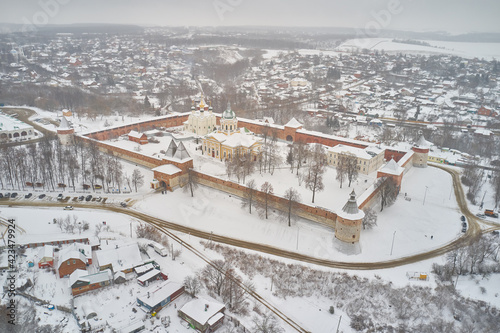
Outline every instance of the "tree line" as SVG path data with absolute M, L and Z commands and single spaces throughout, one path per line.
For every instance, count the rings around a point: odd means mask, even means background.
M 144 177 L 138 168 L 129 175 L 124 171 L 122 163 L 118 157 L 102 153 L 94 140 L 86 144 L 78 139 L 73 146 L 63 146 L 59 140 L 47 137 L 43 137 L 39 142 L 17 147 L 7 146 L 0 146 L 0 185 L 1 189 L 26 190 L 38 188 L 48 191 L 64 190 L 69 187 L 74 191 L 82 184 L 92 190 L 101 189 L 106 192 L 113 190 L 122 191 L 126 185 L 131 189 L 137 189 L 144 184 Z

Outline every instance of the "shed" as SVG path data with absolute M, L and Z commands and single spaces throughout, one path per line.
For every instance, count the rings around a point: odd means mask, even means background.
M 45 245 L 44 247 L 40 249 L 38 256 L 39 256 L 38 267 L 41 268 L 53 267 L 54 261 L 54 247 L 51 245 Z
M 137 132 L 138 131 L 133 130 L 131 131 L 130 131 L 128 135 L 128 139 L 131 141 L 136 142 L 142 145 L 143 144 L 147 144 L 148 142 L 148 140 L 146 134 Z
M 134 270 L 138 277 L 154 269 L 155 268 L 152 263 L 147 263 L 149 264 L 142 265 L 134 268 Z
M 137 282 L 142 286 L 147 286 L 152 282 L 158 280 L 167 280 L 168 276 L 164 274 L 158 269 L 153 269 L 142 275 L 137 278 Z
M 126 280 L 125 273 L 121 272 L 116 272 L 114 275 L 114 283 L 116 284 L 120 284 L 126 282 Z

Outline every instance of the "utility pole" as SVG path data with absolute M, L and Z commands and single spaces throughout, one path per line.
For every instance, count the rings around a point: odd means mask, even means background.
M 394 231 L 393 236 L 391 248 L 391 252 L 390 254 L 392 257 L 394 243 L 395 235 L 396 231 Z
M 342 314 L 339 319 L 338 326 L 336 332 L 337 333 L 339 332 L 340 325 L 342 316 Z
M 427 192 L 428 186 L 424 186 L 426 187 L 426 189 L 424 194 L 423 205 L 425 205 L 426 194 Z

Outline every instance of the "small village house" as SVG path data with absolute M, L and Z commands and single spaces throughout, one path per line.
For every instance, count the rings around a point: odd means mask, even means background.
M 184 293 L 184 286 L 179 283 L 166 281 L 159 285 L 153 287 L 141 294 L 141 296 L 137 298 L 137 303 L 141 306 L 145 308 L 147 312 L 152 313 L 156 313 L 169 304 L 174 300 Z
M 189 323 L 190 327 L 202 333 L 209 332 L 213 332 L 223 324 L 225 307 L 223 304 L 198 298 L 187 303 L 178 311 L 178 315 L 184 320 Z

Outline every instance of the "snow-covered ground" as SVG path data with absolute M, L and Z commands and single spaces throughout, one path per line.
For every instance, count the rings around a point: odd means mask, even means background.
M 435 54 L 447 54 L 454 55 L 466 58 L 483 58 L 489 60 L 500 58 L 500 43 L 483 43 L 461 42 L 449 42 L 429 40 L 421 41 L 427 43 L 432 46 L 411 44 L 395 42 L 390 38 L 360 38 L 348 40 L 338 47 L 336 51 L 351 51 L 357 49 L 383 50 L 389 53 L 409 53 L 430 55 Z

